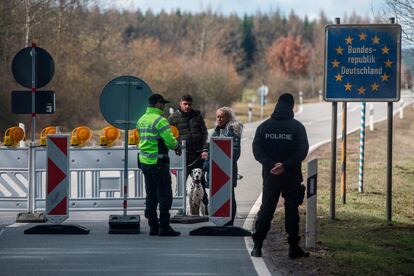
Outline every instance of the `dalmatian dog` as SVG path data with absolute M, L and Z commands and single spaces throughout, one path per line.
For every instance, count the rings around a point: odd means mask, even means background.
M 203 202 L 202 201 L 204 195 L 204 191 L 201 182 L 202 177 L 204 177 L 204 173 L 202 169 L 198 168 L 192 169 L 191 176 L 192 181 L 191 185 L 191 189 L 189 195 L 190 215 L 200 215 L 205 216 L 206 214 L 206 207 L 205 207 Z

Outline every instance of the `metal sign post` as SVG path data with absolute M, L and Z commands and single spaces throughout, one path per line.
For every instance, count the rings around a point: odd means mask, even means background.
M 346 157 L 347 149 L 347 103 L 343 101 L 342 106 L 342 130 L 341 151 L 341 193 L 342 203 L 346 205 L 346 167 L 347 155 Z
M 391 225 L 392 223 L 392 154 L 393 132 L 393 101 L 388 102 L 387 123 L 387 177 L 386 175 L 387 183 L 387 190 L 386 211 L 386 215 L 388 224 Z M 399 34 L 401 34 L 401 29 L 400 25 L 395 25 L 395 18 L 389 18 L 391 26 L 395 26 L 399 27 Z M 400 80 L 400 73 L 401 69 L 399 67 L 397 80 L 398 90 L 398 95 L 400 95 L 400 86 L 399 88 Z M 400 51 L 401 43 L 399 43 L 399 47 L 395 50 L 399 53 Z M 399 60 L 401 58 L 399 54 L 398 56 Z
M 330 161 L 331 165 L 330 184 L 331 182 L 330 191 L 330 203 L 329 216 L 331 220 L 335 220 L 336 198 L 336 149 L 337 143 L 336 145 L 337 129 L 337 102 L 332 102 L 332 110 L 331 133 L 331 159 Z M 340 18 L 335 18 L 335 20 L 336 24 L 340 24 Z
M 130 127 L 130 113 L 129 111 L 130 107 L 129 105 L 131 89 L 131 85 L 139 87 L 140 83 L 139 82 L 123 81 L 117 81 L 115 85 L 126 86 L 127 88 L 127 96 L 125 99 L 124 108 L 126 121 L 119 120 L 119 123 L 124 124 L 124 168 L 123 203 L 123 216 L 127 216 L 127 210 L 128 188 L 128 161 L 128 134 Z
M 365 125 L 366 119 L 365 121 L 366 115 L 366 103 L 362 101 L 361 106 L 361 110 L 360 131 L 360 147 L 359 162 L 359 166 L 358 187 L 358 191 L 363 194 L 364 188 L 364 163 L 365 143 Z
M 267 86 L 263 84 L 257 89 L 257 92 L 260 97 L 260 106 L 261 104 L 260 117 L 262 121 L 263 119 L 263 108 L 265 104 L 265 98 L 268 94 L 269 90 Z
M 123 194 L 123 216 L 114 215 L 110 215 L 109 222 L 109 234 L 136 234 L 140 232 L 140 219 L 139 215 L 127 216 L 128 184 L 129 179 L 128 164 L 128 133 L 129 129 L 134 129 L 136 123 L 140 116 L 145 113 L 148 98 L 152 93 L 150 87 L 141 79 L 131 76 L 121 76 L 110 81 L 104 88 L 100 97 L 100 110 L 106 120 L 112 125 L 124 130 L 124 161 Z
M 17 215 L 16 222 L 42 222 L 46 221 L 42 213 L 35 214 L 33 211 L 34 201 L 34 173 L 35 148 L 36 118 L 36 108 L 37 88 L 40 88 L 46 85 L 53 78 L 54 72 L 54 63 L 52 58 L 48 52 L 41 48 L 37 47 L 35 43 L 32 43 L 32 46 L 23 49 L 18 52 L 13 59 L 12 64 L 12 73 L 17 82 L 23 86 L 31 89 L 31 100 L 30 113 L 28 108 L 23 111 L 30 114 L 32 118 L 31 141 L 29 145 L 29 162 L 28 160 L 29 176 L 28 203 L 28 213 L 20 213 Z
M 335 25 L 327 25 L 325 29 L 325 73 L 324 86 L 325 90 L 324 99 L 333 103 L 333 113 L 335 110 L 334 103 L 339 101 L 346 102 L 388 102 L 388 126 L 387 161 L 387 219 L 391 223 L 391 194 L 392 180 L 391 176 L 392 144 L 392 102 L 400 100 L 400 90 L 401 26 L 397 24 L 378 24 L 358 25 L 354 24 L 346 25 L 341 25 L 338 17 Z M 335 174 L 333 163 L 336 159 L 335 154 L 336 149 L 332 147 L 331 160 L 331 205 L 330 216 L 332 220 L 335 216 L 334 205 Z M 332 145 L 336 139 L 336 131 L 332 130 Z M 336 124 L 332 123 L 332 127 L 336 128 Z M 334 121 L 337 115 L 333 114 Z M 341 179 L 345 179 L 345 173 Z M 343 173 L 345 168 L 343 163 Z
M 248 122 L 251 123 L 252 121 L 252 102 L 249 102 L 248 105 Z

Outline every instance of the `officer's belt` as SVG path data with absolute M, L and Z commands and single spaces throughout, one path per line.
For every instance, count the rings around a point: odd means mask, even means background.
M 163 158 L 168 157 L 168 154 L 162 154 L 152 153 L 140 152 L 139 154 L 145 157 L 150 158 Z

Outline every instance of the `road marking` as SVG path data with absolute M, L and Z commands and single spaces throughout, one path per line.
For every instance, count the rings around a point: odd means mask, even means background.
M 29 223 L 16 223 L 6 226 L 6 228 L 14 228 L 27 225 Z
M 253 248 L 253 241 L 251 237 L 245 237 L 244 239 L 246 248 L 247 250 L 254 267 L 256 271 L 259 276 L 271 276 L 272 274 L 270 272 L 264 261 L 263 256 L 262 258 L 254 257 L 250 256 L 250 253 Z M 249 229 L 253 230 L 253 222 L 256 216 L 261 204 L 262 198 L 262 194 L 260 194 L 252 208 L 249 213 L 243 225 L 244 230 L 245 229 Z M 282 275 L 279 271 L 274 271 L 273 275 Z
M 4 232 L 5 230 L 2 228 L 0 231 L 0 237 Z

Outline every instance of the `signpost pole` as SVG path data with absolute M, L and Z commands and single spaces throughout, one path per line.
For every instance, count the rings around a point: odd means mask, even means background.
M 366 111 L 366 103 L 362 101 L 361 106 L 361 110 L 360 131 L 360 144 L 359 165 L 359 174 L 358 187 L 358 191 L 363 194 L 364 188 L 364 160 L 365 140 L 365 121 L 366 115 L 365 117 Z
M 343 102 L 342 105 L 342 130 L 341 161 L 341 193 L 342 203 L 346 205 L 346 161 L 347 147 L 346 149 L 347 143 L 347 102 Z
M 331 171 L 330 180 L 331 184 L 330 191 L 330 205 L 329 216 L 331 220 L 335 220 L 335 207 L 336 185 L 336 148 L 337 126 L 337 102 L 332 102 L 332 111 L 331 134 Z M 339 17 L 335 18 L 335 24 L 340 24 L 340 18 Z
M 120 76 L 107 83 L 102 91 L 100 98 L 100 109 L 103 116 L 111 125 L 124 130 L 124 160 L 123 183 L 123 215 L 110 215 L 109 220 L 109 234 L 136 234 L 140 233 L 140 215 L 127 215 L 128 199 L 129 169 L 128 144 L 128 133 L 129 129 L 133 129 L 136 121 L 140 117 L 145 113 L 147 100 L 152 93 L 150 87 L 141 79 L 131 76 Z
M 260 112 L 260 119 L 263 120 L 263 110 L 265 103 L 265 98 L 267 95 L 269 91 L 268 87 L 262 81 L 262 85 L 257 89 L 257 94 L 259 95 L 260 99 L 260 103 L 261 107 Z
M 124 175 L 123 204 L 123 215 L 127 217 L 127 209 L 128 187 L 128 179 L 129 181 L 128 174 L 128 143 L 129 121 L 130 120 L 129 113 L 129 106 L 131 86 L 131 82 L 129 81 L 127 85 L 127 94 L 125 106 L 126 112 L 126 123 L 124 133 L 124 160 L 125 158 L 124 165 Z
M 388 224 L 392 224 L 392 157 L 393 125 L 393 102 L 388 102 L 387 123 L 387 171 L 386 175 L 387 183 L 387 193 L 386 191 L 387 197 L 386 204 L 387 220 Z
M 37 47 L 35 43 L 32 43 L 31 47 L 24 48 L 17 53 L 13 59 L 12 64 L 12 72 L 14 77 L 19 84 L 32 90 L 29 91 L 12 91 L 12 111 L 16 114 L 31 114 L 31 119 L 32 123 L 31 130 L 31 137 L 28 152 L 28 172 L 27 213 L 19 213 L 16 218 L 16 222 L 45 222 L 45 216 L 41 213 L 33 213 L 36 208 L 35 203 L 35 197 L 36 179 L 35 175 L 36 133 L 36 112 L 42 112 L 36 109 L 36 102 L 37 88 L 43 87 L 52 79 L 54 72 L 54 63 L 52 57 L 44 49 Z M 14 98 L 18 99 L 22 92 L 23 92 L 25 102 L 18 101 L 14 104 L 13 100 Z M 30 98 L 30 105 L 28 103 Z
M 337 102 L 332 102 L 332 111 L 331 134 L 331 161 L 330 159 L 331 166 L 331 170 L 330 181 L 331 185 L 330 190 L 330 205 L 329 216 L 331 220 L 335 220 L 335 216 L 336 184 L 336 147 L 337 125 Z
M 31 108 L 32 124 L 32 129 L 31 141 L 29 145 L 29 171 L 28 194 L 28 213 L 30 214 L 34 212 L 34 194 L 35 178 L 34 174 L 35 146 L 35 136 L 36 116 L 35 109 L 36 103 L 35 105 L 36 83 L 36 44 L 32 42 L 31 59 L 31 65 L 32 73 L 31 80 L 32 78 L 31 84 L 32 82 L 31 88 L 32 94 L 31 92 L 32 98 Z
M 391 225 L 392 223 L 392 154 L 393 132 L 393 102 L 388 102 L 387 123 L 387 172 L 386 176 L 387 182 L 387 190 L 386 211 L 386 215 L 388 224 Z M 395 24 L 395 18 L 389 18 L 390 24 Z
M 263 115 L 264 99 L 264 92 L 262 88 L 260 91 L 260 100 L 261 98 L 260 102 L 261 106 L 260 113 L 260 119 L 263 120 Z
M 250 101 L 248 104 L 248 122 L 251 123 L 252 121 L 252 104 Z
M 31 62 L 32 70 L 32 88 L 31 86 L 32 94 L 32 105 L 31 103 L 32 109 L 32 132 L 31 141 L 35 143 L 35 136 L 36 116 L 36 111 L 35 109 L 36 105 L 35 101 L 36 99 L 35 95 L 36 91 L 36 44 L 32 43 L 31 59 L 32 63 Z

